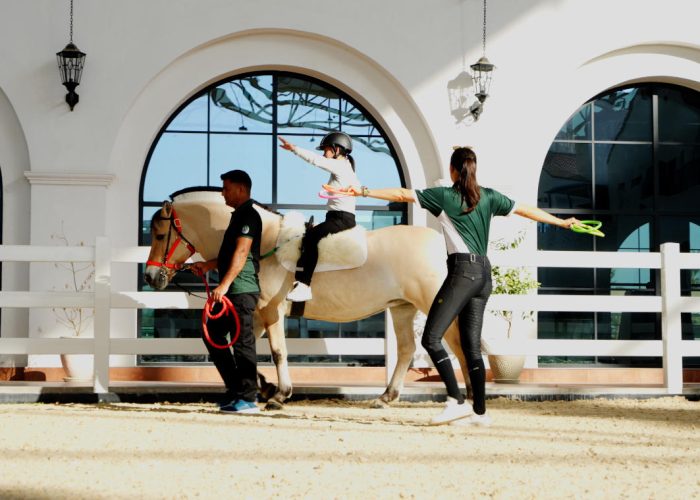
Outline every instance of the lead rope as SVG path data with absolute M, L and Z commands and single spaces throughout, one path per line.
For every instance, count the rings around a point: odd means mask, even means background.
M 201 277 L 206 289 L 207 299 L 202 312 L 202 328 L 206 341 L 213 347 L 219 349 L 225 349 L 234 345 L 240 334 L 240 321 L 236 309 L 228 297 L 223 296 L 221 304 L 222 306 L 221 311 L 215 314 L 212 313 L 213 307 L 216 303 L 211 295 L 210 288 L 204 274 L 197 274 Z M 235 333 L 231 333 L 231 341 L 225 345 L 218 344 L 213 341 L 209 333 L 206 321 L 210 319 L 217 320 L 225 315 L 233 315 L 236 326 Z

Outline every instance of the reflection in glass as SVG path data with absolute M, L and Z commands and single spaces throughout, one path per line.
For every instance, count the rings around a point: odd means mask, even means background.
M 645 88 L 629 88 L 612 92 L 594 101 L 595 140 L 602 141 L 652 141 L 652 101 L 651 92 Z
M 690 91 L 676 87 L 663 87 L 658 90 L 658 118 L 659 140 L 686 143 L 700 143 L 700 93 Z
M 592 208 L 593 204 L 592 198 L 591 155 L 591 144 L 554 142 L 550 148 L 545 159 L 540 178 L 538 197 L 538 206 L 542 208 Z
M 272 75 L 258 75 L 233 80 L 219 85 L 208 92 L 212 102 L 211 111 L 211 131 L 246 132 L 257 132 L 272 133 Z
M 595 205 L 596 209 L 631 210 L 653 209 L 654 183 L 652 149 L 651 145 L 609 144 L 595 144 Z
M 555 138 L 555 140 L 589 140 L 591 137 L 591 104 L 586 104 L 579 109 L 566 123 L 559 132 Z
M 658 150 L 659 180 L 659 209 L 683 212 L 687 211 L 691 207 L 697 207 L 700 199 L 700 146 L 659 145 Z

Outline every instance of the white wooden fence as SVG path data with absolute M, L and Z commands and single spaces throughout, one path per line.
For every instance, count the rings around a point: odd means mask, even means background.
M 686 297 L 680 295 L 680 270 L 685 269 L 700 269 L 700 254 L 680 254 L 678 244 L 666 242 L 658 253 L 540 251 L 527 254 L 512 252 L 494 252 L 490 257 L 494 265 L 545 267 L 610 268 L 641 268 L 661 270 L 661 296 L 526 295 L 522 296 L 493 295 L 489 301 L 489 309 L 522 311 L 629 312 L 661 313 L 662 341 L 604 340 L 509 340 L 490 344 L 493 353 L 506 354 L 587 356 L 654 356 L 663 358 L 664 382 L 668 394 L 681 394 L 683 389 L 682 358 L 686 356 L 700 356 L 700 342 L 681 340 L 681 313 L 700 313 L 700 297 Z M 94 379 L 93 388 L 96 393 L 107 393 L 109 386 L 109 354 L 203 354 L 207 352 L 200 339 L 136 339 L 110 338 L 110 316 L 112 309 L 172 308 L 177 309 L 202 308 L 203 300 L 182 292 L 162 292 L 114 291 L 111 285 L 113 263 L 144 263 L 148 253 L 147 247 L 112 248 L 107 237 L 97 237 L 95 247 L 68 247 L 0 246 L 0 261 L 29 262 L 89 262 L 95 264 L 95 281 L 94 292 L 34 292 L 0 291 L 0 308 L 40 308 L 63 307 L 94 308 L 94 338 L 0 338 L 0 354 L 92 354 L 94 358 Z M 289 355 L 386 355 L 387 372 L 393 368 L 394 347 L 384 339 L 287 339 Z M 269 352 L 266 340 L 258 341 L 259 353 Z

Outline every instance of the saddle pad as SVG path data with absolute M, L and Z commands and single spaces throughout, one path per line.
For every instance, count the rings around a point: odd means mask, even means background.
M 319 243 L 319 260 L 314 272 L 319 272 L 348 269 L 359 267 L 364 264 L 367 259 L 367 247 L 366 230 L 361 226 L 355 226 L 354 228 L 330 235 L 322 239 Z M 304 231 L 303 216 L 290 213 L 286 215 L 283 221 L 277 243 L 278 249 L 275 255 L 278 261 L 286 269 L 291 272 L 295 271 L 299 257 L 302 238 Z

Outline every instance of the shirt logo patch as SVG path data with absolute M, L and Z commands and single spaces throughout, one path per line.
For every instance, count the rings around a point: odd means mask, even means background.
M 246 225 L 242 227 L 241 232 L 243 234 L 248 234 L 250 230 L 250 227 L 247 225 Z

